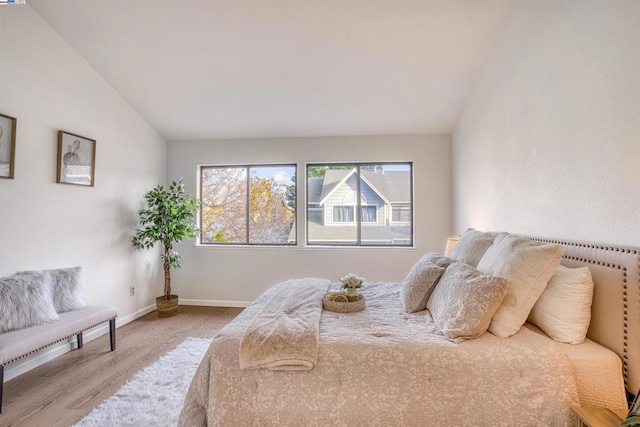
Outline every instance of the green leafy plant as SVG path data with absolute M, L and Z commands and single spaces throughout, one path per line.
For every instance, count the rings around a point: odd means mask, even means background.
M 631 413 L 627 418 L 627 419 L 623 421 L 620 425 L 621 426 L 640 426 L 640 414 L 636 413 Z
M 136 232 L 132 240 L 133 247 L 140 249 L 149 249 L 159 242 L 163 245 L 162 259 L 164 272 L 164 299 L 169 300 L 171 296 L 171 268 L 180 268 L 183 258 L 173 249 L 173 245 L 184 240 L 194 238 L 199 234 L 199 229 L 195 223 L 196 214 L 200 206 L 200 200 L 185 194 L 182 179 L 171 183 L 168 190 L 159 185 L 144 195 L 147 207 L 139 211 L 140 227 Z
M 632 402 L 630 410 L 628 416 L 619 426 L 626 426 L 633 427 L 640 426 L 640 390 L 636 395 L 634 401 Z

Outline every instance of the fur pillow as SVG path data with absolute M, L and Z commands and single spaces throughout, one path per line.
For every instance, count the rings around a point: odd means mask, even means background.
M 80 266 L 75 267 L 37 271 L 28 271 L 16 273 L 19 275 L 24 274 L 42 273 L 50 276 L 53 290 L 53 305 L 58 313 L 62 313 L 67 311 L 76 310 L 85 307 L 86 305 L 83 299 L 84 277 L 84 269 Z
M 0 333 L 34 326 L 58 319 L 58 315 L 53 304 L 52 288 L 50 275 L 40 272 L 31 272 L 0 278 Z

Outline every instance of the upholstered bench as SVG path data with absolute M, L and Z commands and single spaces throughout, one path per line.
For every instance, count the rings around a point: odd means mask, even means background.
M 83 332 L 105 322 L 109 322 L 110 338 L 110 347 L 113 352 L 116 347 L 116 340 L 115 319 L 117 315 L 117 308 L 110 306 L 87 306 L 82 309 L 60 313 L 58 320 L 40 325 L 8 332 L 0 334 L 0 414 L 2 409 L 4 366 L 49 346 L 72 337 L 77 336 L 77 348 L 83 348 Z
M 84 271 L 82 266 L 64 269 L 20 272 L 8 277 L 0 278 L 0 414 L 2 410 L 4 371 L 4 367 L 8 364 L 54 344 L 76 336 L 78 349 L 83 347 L 83 332 L 109 321 L 111 351 L 115 350 L 116 344 L 115 319 L 117 315 L 117 308 L 109 306 L 86 305 L 82 298 L 84 283 Z

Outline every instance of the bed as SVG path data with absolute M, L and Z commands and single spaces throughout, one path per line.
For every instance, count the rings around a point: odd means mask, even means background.
M 456 340 L 444 334 L 437 307 L 408 312 L 404 283 L 370 283 L 361 292 L 366 299 L 366 310 L 354 313 L 339 313 L 316 309 L 318 299 L 324 293 L 338 290 L 339 284 L 318 280 L 285 282 L 272 287 L 222 330 L 214 340 L 193 380 L 180 417 L 180 425 L 261 426 L 308 425 L 572 425 L 576 422 L 570 406 L 577 404 L 603 406 L 622 414 L 626 406 L 626 390 L 637 392 L 640 387 L 640 259 L 639 249 L 529 237 L 536 244 L 562 246 L 562 265 L 573 269 L 587 265 L 594 283 L 590 325 L 585 342 L 574 345 L 557 342 L 529 321 L 508 339 L 489 332 Z M 317 315 L 317 360 L 309 362 L 303 357 L 300 365 L 251 365 L 240 351 L 246 340 L 245 336 L 270 305 L 276 304 L 265 325 L 273 324 L 274 319 L 291 319 L 285 295 L 296 288 L 311 301 L 304 309 Z M 446 266 L 427 303 L 431 302 L 451 267 Z M 301 321 L 293 317 L 294 330 Z

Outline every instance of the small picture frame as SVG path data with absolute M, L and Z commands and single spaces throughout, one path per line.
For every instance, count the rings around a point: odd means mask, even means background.
M 96 140 L 63 131 L 58 131 L 57 179 L 56 182 L 59 183 L 89 186 L 94 186 L 95 176 Z
M 15 155 L 16 133 L 17 123 L 17 119 L 6 115 L 0 114 L 0 178 L 9 179 L 14 179 Z

